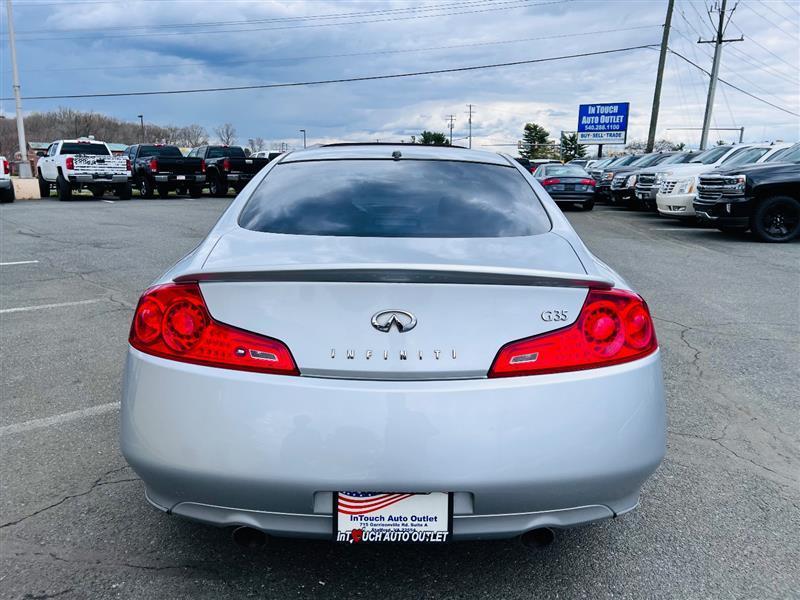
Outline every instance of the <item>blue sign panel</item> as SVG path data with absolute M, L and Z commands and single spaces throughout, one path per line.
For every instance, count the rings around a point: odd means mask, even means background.
M 629 102 L 619 103 L 587 104 L 579 105 L 578 134 L 578 142 L 584 144 L 622 144 L 626 143 L 629 107 Z

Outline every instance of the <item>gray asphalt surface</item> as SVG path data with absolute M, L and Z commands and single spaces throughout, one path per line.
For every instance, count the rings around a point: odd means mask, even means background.
M 310 597 L 465 598 L 791 598 L 800 591 L 800 374 L 800 245 L 766 245 L 637 213 L 601 207 L 590 213 L 567 213 L 590 249 L 624 275 L 650 302 L 663 352 L 669 416 L 668 457 L 645 488 L 640 509 L 617 520 L 562 532 L 550 547 L 531 552 L 516 541 L 454 544 L 446 547 L 342 547 L 320 542 L 276 540 L 261 550 L 245 552 L 233 544 L 227 531 L 164 516 L 145 503 L 142 485 L 118 452 L 116 410 L 131 310 L 143 288 L 200 240 L 229 201 L 207 198 L 120 202 L 22 202 L 0 208 L 0 263 L 39 260 L 34 264 L 0 265 L 0 454 L 0 598 L 175 598 Z M 82 301 L 86 303 L 10 312 L 14 309 Z

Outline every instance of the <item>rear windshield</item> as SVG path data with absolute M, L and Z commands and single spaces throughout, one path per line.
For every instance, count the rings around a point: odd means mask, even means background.
M 543 174 L 550 177 L 554 176 L 577 177 L 588 177 L 588 173 L 581 167 L 576 165 L 555 165 L 553 166 L 547 166 L 543 168 Z
M 105 144 L 93 143 L 63 143 L 59 153 L 63 155 L 110 155 L 110 152 Z
M 183 156 L 179 148 L 175 146 L 166 146 L 144 145 L 140 147 L 138 156 L 143 157 L 148 156 L 165 157 L 181 157 Z
M 209 159 L 225 157 L 232 158 L 245 158 L 244 150 L 240 147 L 234 147 L 216 146 L 209 148 L 207 156 Z
M 239 224 L 246 229 L 272 233 L 328 236 L 454 238 L 527 236 L 550 231 L 549 218 L 524 176 L 512 166 L 437 160 L 330 160 L 279 164 L 272 169 L 252 195 L 239 218 Z

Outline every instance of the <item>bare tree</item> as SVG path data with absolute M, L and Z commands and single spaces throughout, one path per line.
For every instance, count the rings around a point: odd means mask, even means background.
M 235 127 L 230 123 L 224 123 L 213 130 L 222 145 L 235 145 L 237 133 Z
M 208 143 L 208 134 L 204 127 L 197 124 L 191 124 L 181 129 L 180 143 L 184 144 L 189 147 L 195 147 L 204 145 Z
M 253 153 L 265 150 L 267 145 L 265 140 L 259 136 L 255 138 L 248 138 L 248 145 Z

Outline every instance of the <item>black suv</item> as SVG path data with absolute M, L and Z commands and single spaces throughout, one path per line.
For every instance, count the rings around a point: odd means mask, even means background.
M 740 233 L 750 229 L 758 240 L 766 242 L 788 242 L 800 236 L 800 143 L 777 155 L 775 161 L 768 160 L 763 163 L 714 171 L 700 176 L 697 197 L 693 205 L 698 218 L 727 233 Z

